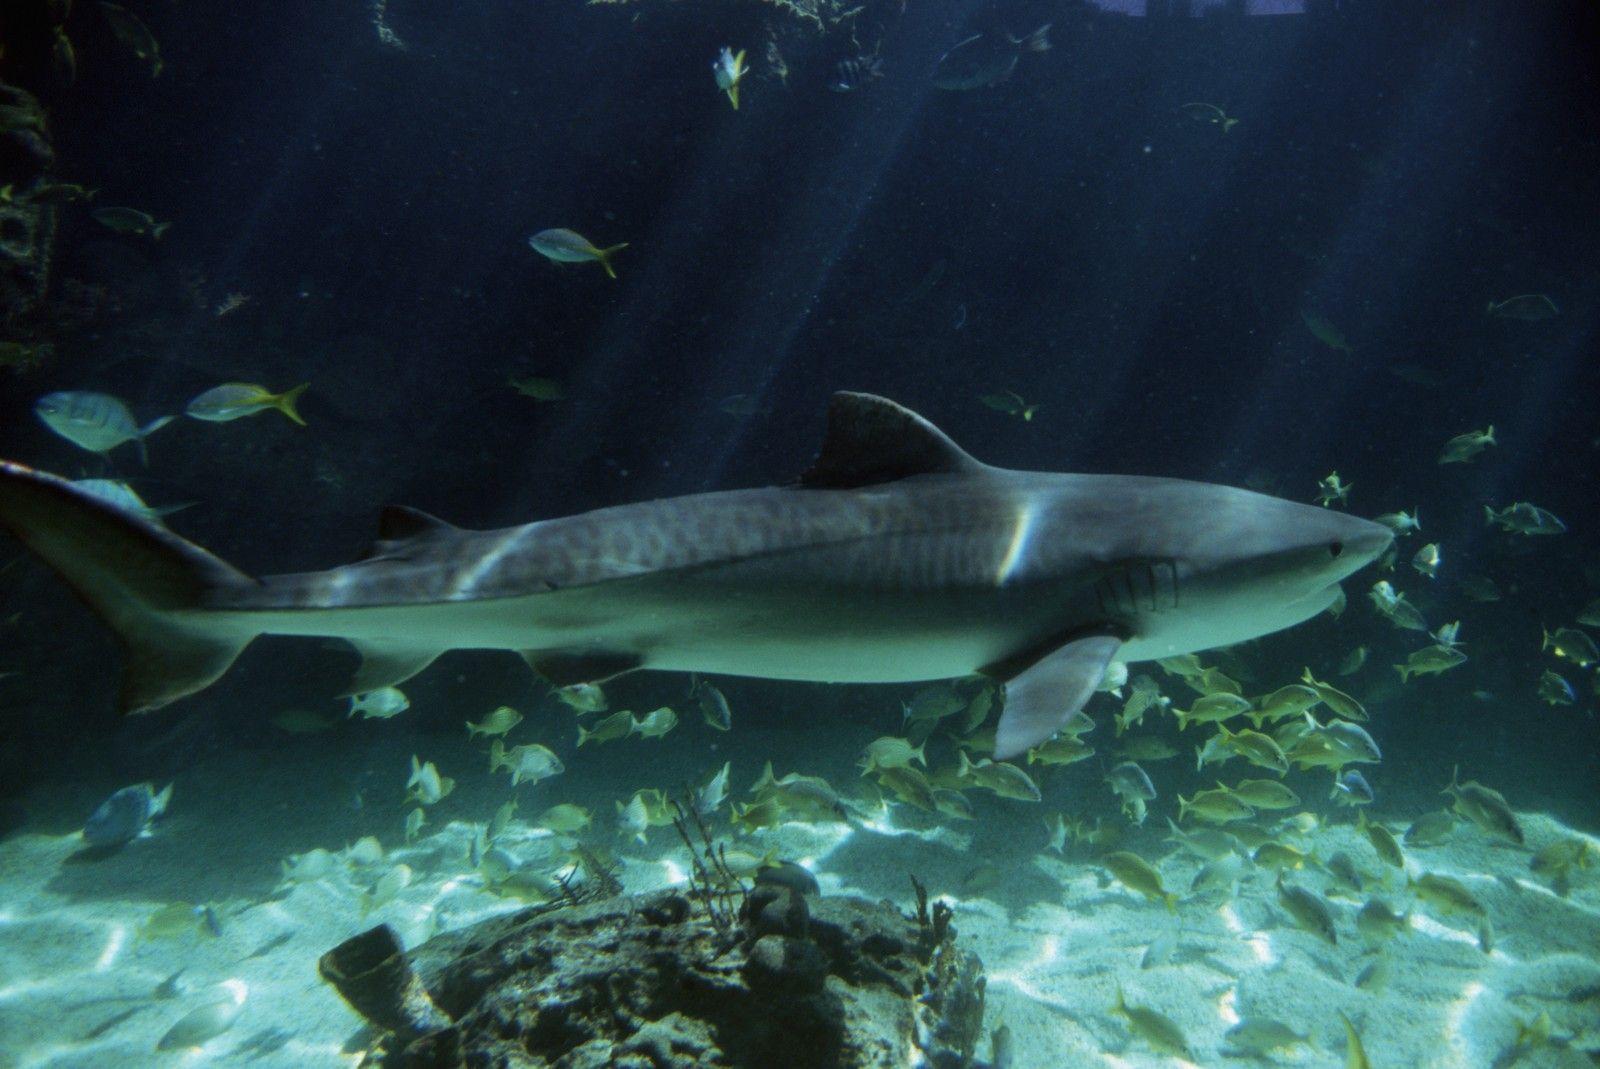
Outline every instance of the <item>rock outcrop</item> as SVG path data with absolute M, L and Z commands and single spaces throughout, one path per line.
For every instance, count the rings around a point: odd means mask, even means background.
M 369 1063 L 389 1067 L 478 1066 L 649 1069 L 672 1067 L 898 1067 L 922 1062 L 947 1069 L 969 1066 L 982 1025 L 984 981 L 980 960 L 957 945 L 948 911 L 936 904 L 930 912 L 919 888 L 917 911 L 905 915 L 889 904 L 848 897 L 818 898 L 789 883 L 760 883 L 746 895 L 719 896 L 671 891 L 533 908 L 436 937 L 407 955 L 387 929 L 374 929 L 330 951 L 321 964 L 324 976 L 383 1033 Z

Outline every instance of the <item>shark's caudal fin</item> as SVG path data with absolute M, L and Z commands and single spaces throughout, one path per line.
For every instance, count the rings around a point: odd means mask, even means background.
M 253 635 L 217 631 L 185 614 L 205 607 L 209 597 L 228 589 L 252 586 L 256 581 L 158 524 L 128 512 L 57 477 L 0 460 L 0 524 L 41 557 L 117 632 L 128 652 L 119 704 L 127 713 L 150 710 L 199 690 L 221 677 Z

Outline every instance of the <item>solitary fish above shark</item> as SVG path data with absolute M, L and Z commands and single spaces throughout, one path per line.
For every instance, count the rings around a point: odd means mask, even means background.
M 821 455 L 794 486 L 688 495 L 487 531 L 463 530 L 415 510 L 391 507 L 380 516 L 379 540 L 365 559 L 326 571 L 252 578 L 174 533 L 50 475 L 0 460 L 0 523 L 49 563 L 120 635 L 128 651 L 120 705 L 133 713 L 156 708 L 214 683 L 257 634 L 332 636 L 350 640 L 363 657 L 351 694 L 403 682 L 450 648 L 515 650 L 558 687 L 648 669 L 836 682 L 905 682 L 985 674 L 1003 683 L 1004 703 L 994 754 L 1003 761 L 1049 738 L 1089 699 L 1110 663 L 1169 657 L 1255 638 L 1309 619 L 1334 601 L 1338 582 L 1382 554 L 1393 538 L 1389 528 L 1347 514 L 1228 487 L 1166 478 L 1013 471 L 978 463 L 926 419 L 882 397 L 844 392 L 833 395 Z

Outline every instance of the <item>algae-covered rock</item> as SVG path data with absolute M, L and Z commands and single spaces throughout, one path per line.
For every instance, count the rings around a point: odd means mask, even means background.
M 969 1065 L 982 1022 L 984 982 L 981 961 L 957 945 L 953 929 L 935 930 L 889 905 L 847 897 L 813 898 L 780 887 L 752 895 L 737 924 L 708 913 L 704 901 L 672 891 L 557 907 L 539 906 L 437 937 L 408 954 L 413 974 L 449 1023 L 425 1032 L 387 1032 L 370 1057 L 370 1064 L 392 1067 L 491 1065 L 511 1067 L 694 1067 L 712 1069 L 773 1065 L 792 1067 L 897 1067 L 922 1062 L 951 1069 Z
M 30 202 L 14 195 L 48 174 L 54 160 L 44 109 L 32 95 L 17 87 L 0 82 L 0 107 L 8 117 L 0 136 L 0 189 L 10 186 L 10 195 L 0 196 L 0 328 L 15 322 L 34 310 L 44 294 L 48 278 L 55 220 L 53 207 Z

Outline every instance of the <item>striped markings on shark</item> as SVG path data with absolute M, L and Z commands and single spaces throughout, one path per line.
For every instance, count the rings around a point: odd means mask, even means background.
M 1164 478 L 1015 471 L 982 464 L 918 414 L 882 397 L 840 392 L 832 400 L 820 455 L 794 486 L 699 494 L 620 506 L 493 531 L 467 531 L 412 509 L 385 509 L 374 549 L 361 561 L 322 572 L 253 578 L 154 522 L 23 465 L 0 461 L 0 523 L 49 564 L 120 634 L 127 651 L 120 705 L 129 712 L 154 709 L 209 686 L 260 633 L 347 638 L 363 656 L 351 694 L 401 683 L 450 648 L 515 650 L 556 686 L 596 682 L 636 668 L 835 682 L 903 682 L 986 674 L 1003 685 L 995 758 L 1005 760 L 1051 737 L 1090 698 L 1111 663 L 1161 658 L 1226 645 L 1293 626 L 1331 605 L 1340 580 L 1376 558 L 1392 542 L 1389 528 L 1345 514 L 1224 486 Z

